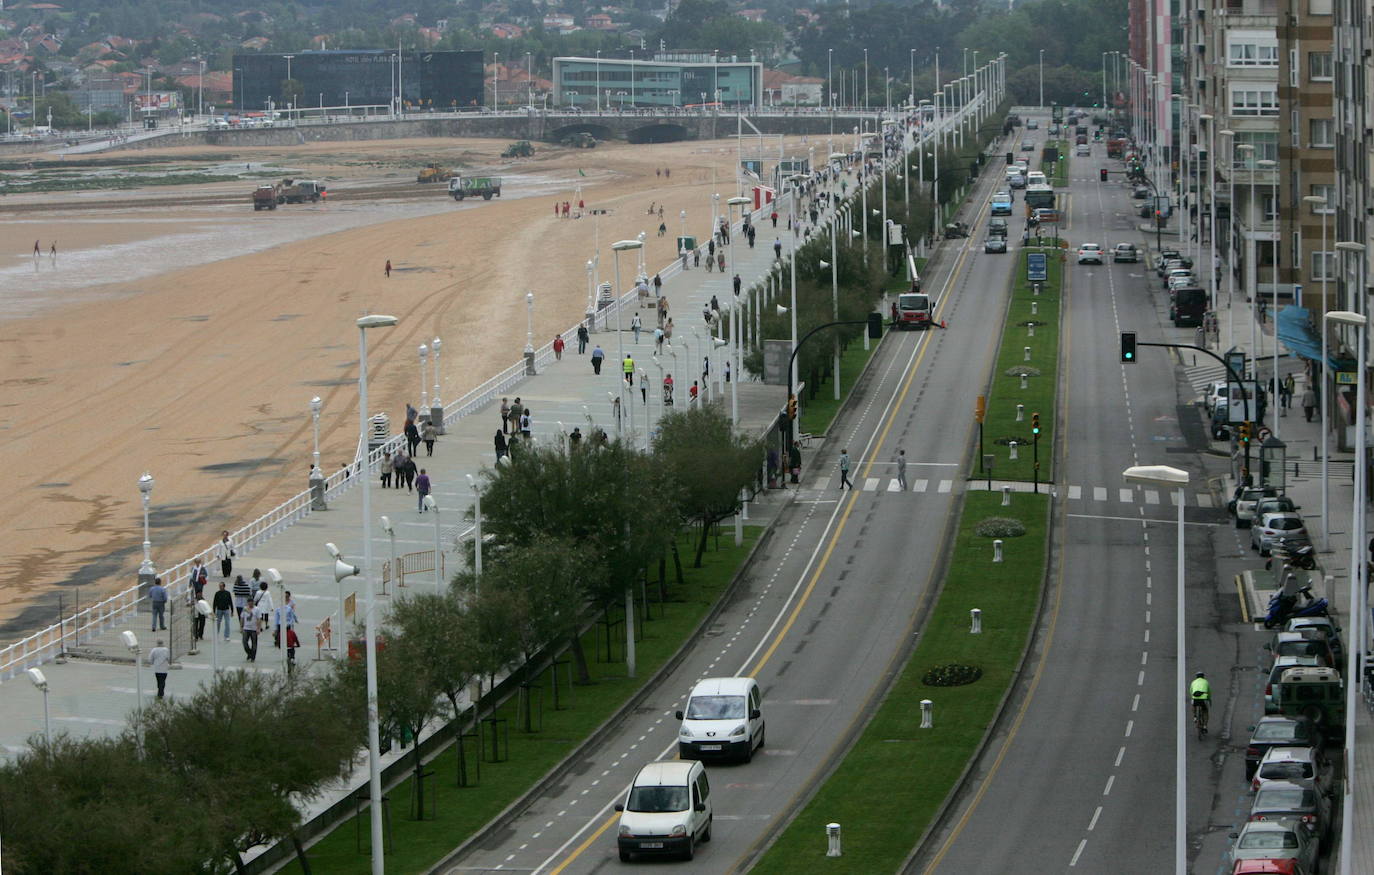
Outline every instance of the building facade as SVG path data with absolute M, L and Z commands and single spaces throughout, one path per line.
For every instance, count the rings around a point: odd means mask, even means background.
M 554 103 L 560 108 L 573 107 L 586 110 L 611 110 L 638 107 L 675 107 L 716 104 L 731 108 L 760 106 L 763 92 L 762 64 L 751 61 L 740 61 L 703 53 L 660 53 L 651 60 L 574 57 L 560 57 L 553 60 Z
M 380 106 L 417 111 L 448 111 L 483 106 L 483 53 L 474 51 L 399 52 L 391 50 L 330 50 L 293 53 L 246 53 L 233 55 L 234 99 L 239 110 L 283 109 L 293 104 L 303 107 Z
M 1369 59 L 1374 46 L 1369 43 L 1366 32 L 1371 14 L 1367 0 L 1334 0 L 1333 45 L 1336 144 L 1335 155 L 1335 191 L 1334 240 L 1364 244 L 1365 253 L 1351 252 L 1339 254 L 1335 268 L 1339 307 L 1368 315 L 1369 262 L 1374 252 L 1374 227 L 1369 214 L 1374 205 L 1370 196 L 1371 181 L 1374 177 L 1374 134 L 1366 101 L 1374 91 L 1374 66 Z

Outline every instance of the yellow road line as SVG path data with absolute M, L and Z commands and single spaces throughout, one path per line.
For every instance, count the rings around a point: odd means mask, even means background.
M 611 827 L 620 817 L 619 812 L 613 812 L 602 825 L 572 852 L 566 860 L 550 871 L 549 875 L 558 875 L 583 853 Z

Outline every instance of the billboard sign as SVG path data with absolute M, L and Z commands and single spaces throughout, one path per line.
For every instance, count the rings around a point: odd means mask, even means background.
M 1027 253 L 1027 281 L 1047 281 L 1047 257 L 1045 253 L 1039 252 Z
M 179 92 L 144 92 L 134 94 L 134 105 L 141 112 L 159 112 L 176 110 L 179 106 Z

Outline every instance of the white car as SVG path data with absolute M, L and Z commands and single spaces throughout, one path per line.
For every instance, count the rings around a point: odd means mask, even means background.
M 1318 839 L 1304 825 L 1289 821 L 1254 821 L 1246 823 L 1241 832 L 1229 834 L 1236 840 L 1231 850 L 1230 859 L 1233 866 L 1236 861 L 1251 859 L 1295 859 L 1308 871 L 1315 871 L 1318 854 Z
M 1290 512 L 1273 512 L 1264 514 L 1251 525 L 1251 549 L 1257 549 L 1262 557 L 1269 555 L 1275 543 L 1281 540 L 1291 542 L 1294 547 L 1310 543 L 1310 536 L 1300 515 Z
M 1103 262 L 1103 253 L 1101 245 L 1094 243 L 1085 243 L 1077 250 L 1077 264 L 1085 264 L 1089 263 L 1101 265 Z
M 1219 403 L 1225 404 L 1228 396 L 1229 386 L 1228 381 L 1214 381 L 1209 386 L 1204 397 L 1204 404 L 1205 408 L 1209 414 L 1213 412 Z

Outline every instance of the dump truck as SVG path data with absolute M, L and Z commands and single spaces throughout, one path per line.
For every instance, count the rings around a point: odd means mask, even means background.
M 494 196 L 499 197 L 501 193 L 502 178 L 498 177 L 479 177 L 455 175 L 449 180 L 448 190 L 455 200 L 460 201 L 467 197 L 481 197 L 485 200 L 489 200 Z
M 321 198 L 326 189 L 325 184 L 315 180 L 294 180 L 289 178 L 283 180 L 278 189 L 277 203 L 284 204 L 311 202 L 318 202 Z
M 431 183 L 440 182 L 449 178 L 453 175 L 453 170 L 438 163 L 430 163 L 418 172 L 417 177 L 417 183 Z
M 257 187 L 252 194 L 252 201 L 255 212 L 265 209 L 275 210 L 278 204 L 279 186 L 271 184 L 262 184 Z
M 501 156 L 505 158 L 530 157 L 534 154 L 535 150 L 532 144 L 527 140 L 522 140 L 514 143 L 505 149 Z
M 564 143 L 568 146 L 574 148 L 595 148 L 597 141 L 594 136 L 586 132 L 578 132 L 569 135 L 564 138 Z

